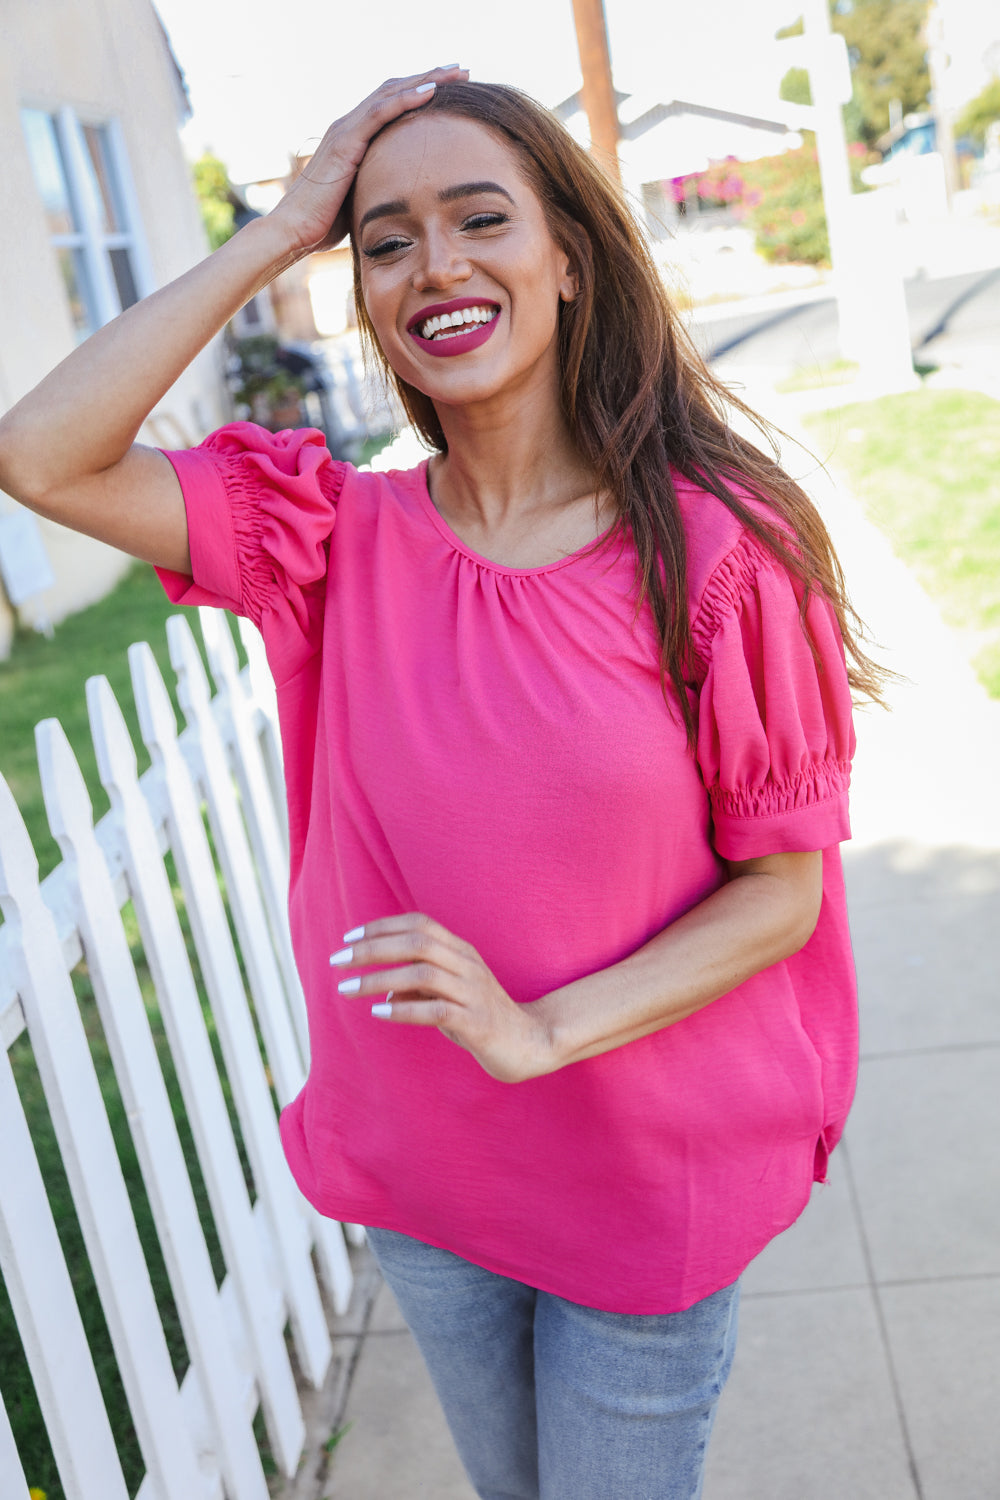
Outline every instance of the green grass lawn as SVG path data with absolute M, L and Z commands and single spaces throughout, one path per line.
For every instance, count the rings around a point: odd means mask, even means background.
M 18 633 L 10 659 L 0 662 L 0 768 L 19 805 L 38 854 L 43 876 L 60 861 L 59 851 L 48 830 L 35 756 L 34 725 L 43 718 L 58 717 L 78 758 L 94 802 L 95 821 L 109 806 L 97 775 L 86 708 L 85 683 L 88 676 L 106 674 L 126 717 L 143 770 L 148 763 L 134 710 L 126 652 L 133 641 L 148 640 L 169 686 L 173 682 L 165 638 L 165 620 L 178 609 L 168 601 L 151 567 L 137 563 L 109 596 L 58 625 L 53 640 L 32 632 Z
M 886 534 L 900 558 L 911 567 L 950 624 L 969 633 L 976 644 L 975 666 L 990 695 L 1000 698 L 1000 403 L 983 394 L 958 390 L 925 388 L 815 415 L 806 420 L 814 451 L 845 477 L 872 520 Z

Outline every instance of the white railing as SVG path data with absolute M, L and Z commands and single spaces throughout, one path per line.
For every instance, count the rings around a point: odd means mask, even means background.
M 94 828 L 90 798 L 76 759 L 57 720 L 39 723 L 36 735 L 45 806 L 63 861 L 39 886 L 36 857 L 13 796 L 0 778 L 0 1027 L 5 1049 L 0 1069 L 0 1265 L 67 1500 L 127 1500 L 128 1491 L 8 1051 L 26 1029 L 145 1465 L 138 1500 L 265 1500 L 269 1490 L 252 1422 L 261 1408 L 274 1461 L 291 1476 L 304 1449 L 305 1427 L 285 1326 L 302 1380 L 319 1387 L 331 1362 L 331 1341 L 314 1264 L 337 1311 L 344 1310 L 352 1286 L 342 1227 L 315 1214 L 297 1193 L 281 1154 L 275 1109 L 297 1094 L 306 1070 L 305 1009 L 293 962 L 286 917 L 287 851 L 273 691 L 255 631 L 242 632 L 252 667 L 241 674 L 225 617 L 202 610 L 202 629 L 216 690 L 213 696 L 187 619 L 171 618 L 166 635 L 186 727 L 179 737 L 172 704 L 148 644 L 132 646 L 129 661 L 141 732 L 153 763 L 140 780 L 125 720 L 105 678 L 87 682 L 87 702 L 100 776 L 112 809 Z M 178 1385 L 70 974 L 84 960 L 127 1117 L 191 1364 Z M 122 915 L 131 901 L 226 1268 L 220 1287 L 216 1280 Z M 4 1372 L 0 1369 L 0 1497 L 27 1500 L 28 1486 L 3 1399 Z M 206 1019 L 206 999 L 253 1184 L 251 1197 Z M 182 900 L 197 961 L 191 962 L 178 910 Z M 168 877 L 166 854 L 172 855 L 180 897 Z

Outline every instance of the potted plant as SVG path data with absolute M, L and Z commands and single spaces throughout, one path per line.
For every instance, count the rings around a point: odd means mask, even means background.
M 236 365 L 232 373 L 231 389 L 235 401 L 247 409 L 251 420 L 273 431 L 304 425 L 302 404 L 305 388 L 303 381 L 278 362 L 279 341 L 271 335 L 255 335 L 236 342 L 234 350 Z

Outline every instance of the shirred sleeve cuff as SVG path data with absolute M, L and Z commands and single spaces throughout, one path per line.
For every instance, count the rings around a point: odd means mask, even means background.
M 697 755 L 713 813 L 715 846 L 722 857 L 735 860 L 828 847 L 850 837 L 847 798 L 854 745 L 851 700 L 840 630 L 834 611 L 820 594 L 811 593 L 803 622 L 801 610 L 803 586 L 758 539 L 745 535 L 709 581 L 693 624 L 693 636 L 705 673 L 700 694 Z
M 185 502 L 192 567 L 190 576 L 163 569 L 156 570 L 171 602 L 188 604 L 215 603 L 241 613 L 242 590 L 237 560 L 232 512 L 222 476 L 211 453 L 202 448 L 165 452 L 177 475 Z M 189 597 L 194 593 L 205 597 Z
M 299 631 L 309 631 L 312 613 L 306 600 L 327 577 L 329 541 L 347 466 L 332 461 L 321 434 L 308 428 L 274 434 L 249 423 L 234 423 L 210 435 L 198 448 L 165 454 L 178 474 L 186 506 L 193 578 L 162 571 L 160 575 L 169 596 L 177 603 L 223 605 L 261 625 L 266 610 L 279 610 Z
M 773 853 L 806 852 L 830 847 L 851 838 L 848 803 L 850 764 L 825 762 L 785 784 L 771 782 L 758 789 L 744 789 L 730 793 L 717 788 L 710 793 L 716 851 L 727 860 L 757 859 Z

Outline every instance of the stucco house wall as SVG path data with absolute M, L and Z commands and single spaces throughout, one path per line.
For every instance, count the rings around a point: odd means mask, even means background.
M 142 0 L 3 0 L 0 22 L 0 140 L 3 144 L 3 212 L 0 216 L 0 405 L 5 411 L 75 347 L 79 339 L 22 123 L 22 109 L 37 110 L 54 117 L 67 110 L 84 126 L 105 126 L 114 136 L 131 236 L 129 251 L 137 291 L 141 296 L 181 274 L 208 252 L 178 132 L 187 108 L 180 76 L 152 3 Z M 43 539 L 56 580 L 54 586 L 24 604 L 19 613 L 26 623 L 43 616 L 55 623 L 104 595 L 125 569 L 128 559 L 102 544 L 41 521 Z M 227 416 L 218 350 L 207 350 L 167 394 L 142 436 L 144 440 L 176 447 L 196 442 Z M 14 624 L 13 610 L 0 588 L 0 657 L 8 652 Z M 0 512 L 15 509 L 15 503 L 0 491 Z

